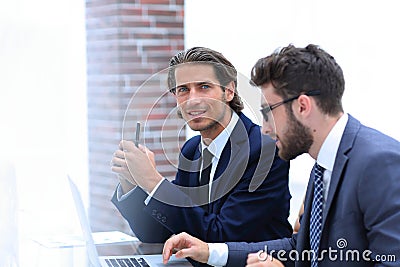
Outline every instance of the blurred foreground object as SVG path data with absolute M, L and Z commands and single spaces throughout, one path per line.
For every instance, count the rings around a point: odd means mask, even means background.
M 14 166 L 10 163 L 0 158 L 0 238 L 0 267 L 14 267 L 18 266 L 18 236 L 17 205 L 16 180 Z

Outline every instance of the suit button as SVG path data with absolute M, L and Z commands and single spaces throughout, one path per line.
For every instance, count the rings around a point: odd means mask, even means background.
M 166 221 L 167 221 L 165 216 L 163 216 L 161 221 L 164 223 L 166 223 Z
M 157 210 L 152 210 L 152 216 L 156 216 L 157 214 Z
M 161 220 L 162 216 L 161 213 L 158 213 L 157 215 L 157 219 L 160 220 Z

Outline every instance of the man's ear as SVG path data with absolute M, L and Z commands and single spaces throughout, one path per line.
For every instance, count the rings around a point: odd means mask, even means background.
M 297 100 L 292 107 L 293 109 L 293 111 L 298 119 L 306 118 L 310 115 L 312 108 L 312 98 L 306 95 L 301 95 Z
M 226 85 L 225 88 L 225 98 L 227 102 L 233 101 L 231 100 L 233 99 L 235 92 L 235 83 L 232 81 Z

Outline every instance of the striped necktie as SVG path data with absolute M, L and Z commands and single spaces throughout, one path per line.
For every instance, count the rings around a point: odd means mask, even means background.
M 200 179 L 200 186 L 206 186 L 207 190 L 206 189 L 207 194 L 205 199 L 207 199 L 207 203 L 208 203 L 209 195 L 209 188 L 210 176 L 212 165 L 213 154 L 207 149 L 209 148 L 205 148 L 203 151 L 202 160 L 202 167 Z
M 318 257 L 322 223 L 322 216 L 324 199 L 323 194 L 323 176 L 324 168 L 316 163 L 313 170 L 314 172 L 314 194 L 313 198 L 311 214 L 310 223 L 310 243 L 312 251 L 314 252 L 314 256 L 311 260 L 311 267 L 318 267 Z

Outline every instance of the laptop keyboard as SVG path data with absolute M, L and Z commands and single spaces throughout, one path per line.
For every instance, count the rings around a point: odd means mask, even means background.
M 149 267 L 148 263 L 142 258 L 122 258 L 120 259 L 105 259 L 106 263 L 111 267 Z

